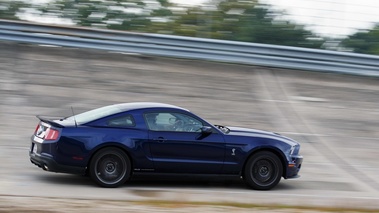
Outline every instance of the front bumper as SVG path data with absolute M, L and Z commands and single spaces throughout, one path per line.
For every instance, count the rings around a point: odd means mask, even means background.
M 300 170 L 303 160 L 303 156 L 297 155 L 295 156 L 291 156 L 291 161 L 288 163 L 286 173 L 285 179 L 296 178 L 301 177 L 298 174 Z

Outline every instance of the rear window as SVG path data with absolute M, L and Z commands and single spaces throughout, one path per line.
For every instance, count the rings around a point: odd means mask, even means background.
M 114 105 L 110 105 L 112 106 L 107 106 L 99 108 L 92 110 L 76 115 L 75 114 L 75 119 L 77 124 L 84 124 L 101 118 L 118 113 L 122 112 L 123 111 L 116 106 Z M 73 120 L 73 116 L 72 116 L 66 119 L 70 120 Z
M 107 125 L 113 127 L 131 127 L 135 126 L 135 124 L 132 116 L 130 115 L 124 115 L 119 117 L 110 119 L 107 121 Z

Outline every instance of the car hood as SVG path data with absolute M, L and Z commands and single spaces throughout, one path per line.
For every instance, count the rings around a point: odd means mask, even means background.
M 228 129 L 229 127 L 230 132 L 227 134 L 229 135 L 244 136 L 251 137 L 255 137 L 268 138 L 282 141 L 287 143 L 292 146 L 296 145 L 299 143 L 292 139 L 279 134 L 280 133 L 277 133 L 266 131 L 254 129 L 237 127 L 227 126 Z

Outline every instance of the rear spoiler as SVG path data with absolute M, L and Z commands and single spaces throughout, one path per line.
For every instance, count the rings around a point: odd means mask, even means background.
M 60 118 L 51 116 L 47 116 L 37 115 L 36 117 L 41 121 L 42 121 L 51 125 L 55 127 L 62 128 L 64 128 L 64 126 L 54 121 L 54 120 L 58 120 L 62 118 Z

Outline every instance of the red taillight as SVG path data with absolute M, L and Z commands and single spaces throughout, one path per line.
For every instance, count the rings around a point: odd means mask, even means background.
M 44 139 L 45 140 L 55 140 L 57 139 L 59 135 L 59 131 L 54 129 L 49 128 L 46 133 L 46 135 Z
M 35 130 L 34 134 L 35 136 L 38 130 L 39 130 L 40 124 L 38 124 Z

